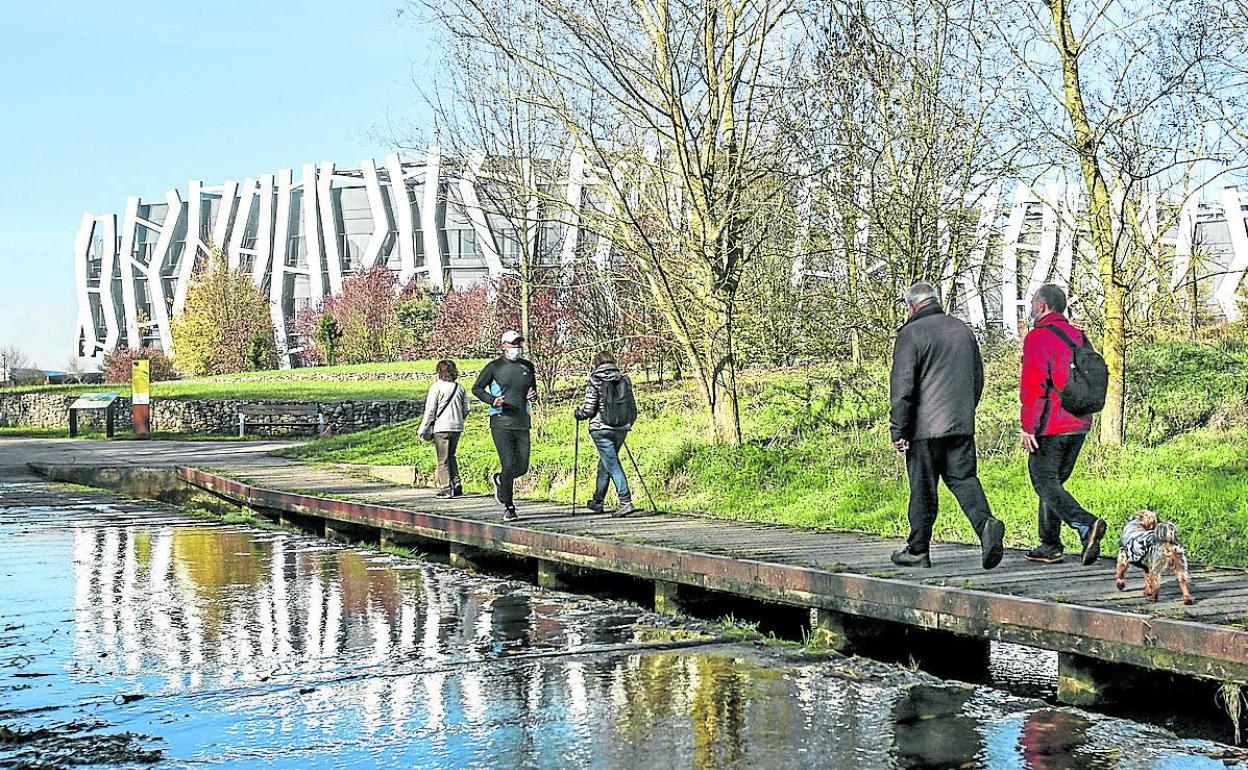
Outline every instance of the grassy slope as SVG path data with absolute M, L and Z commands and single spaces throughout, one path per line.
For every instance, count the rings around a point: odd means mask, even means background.
M 741 379 L 745 447 L 714 447 L 704 441 L 706 419 L 689 385 L 639 388 L 642 418 L 629 440 L 660 508 L 704 512 L 723 517 L 904 535 L 907 492 L 902 461 L 887 445 L 885 371 L 879 365 L 857 374 L 834 366 L 744 375 Z M 1089 509 L 1109 519 L 1113 533 L 1132 511 L 1148 506 L 1179 522 L 1189 550 L 1195 559 L 1248 566 L 1248 419 L 1244 391 L 1248 345 L 1232 341 L 1217 347 L 1160 342 L 1138 350 L 1132 379 L 1131 442 L 1121 450 L 1092 444 L 1085 451 L 1069 488 Z M 989 388 L 979 412 L 980 473 L 995 513 L 1007 522 L 1007 542 L 1021 546 L 1035 542 L 1035 499 L 1026 474 L 1026 458 L 1017 446 L 1016 353 L 989 361 Z M 287 450 L 287 454 L 317 461 L 415 465 L 425 475 L 433 472 L 433 447 L 416 439 L 414 422 L 346 435 Z M 534 432 L 533 469 L 524 482 L 525 496 L 569 501 L 573 453 L 571 402 L 544 404 Z M 460 451 L 462 471 L 469 489 L 486 492 L 488 473 L 497 466 L 481 406 L 471 416 Z M 937 539 L 971 541 L 974 537 L 951 496 L 943 489 Z M 581 433 L 580 497 L 588 497 L 594 468 L 593 448 Z M 1068 548 L 1078 547 L 1072 532 L 1067 532 Z

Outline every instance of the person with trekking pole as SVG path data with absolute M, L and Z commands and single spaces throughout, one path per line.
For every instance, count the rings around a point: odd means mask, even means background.
M 473 395 L 489 406 L 490 432 L 498 454 L 501 470 L 491 476 L 496 500 L 504 507 L 503 522 L 511 522 L 519 518 L 514 505 L 514 480 L 528 472 L 530 457 L 530 434 L 531 426 L 530 403 L 538 399 L 534 364 L 522 357 L 524 339 L 517 331 L 509 330 L 502 335 L 500 343 L 501 355 L 487 364 L 479 374 L 472 388 Z
M 605 513 L 605 499 L 609 486 L 614 483 L 620 506 L 610 514 L 614 517 L 626 517 L 635 511 L 628 482 L 621 463 L 620 453 L 637 414 L 637 409 L 631 381 L 620 370 L 612 353 L 602 351 L 595 356 L 593 370 L 586 385 L 583 403 L 574 410 L 577 434 L 575 454 L 579 454 L 579 433 L 580 421 L 589 421 L 589 434 L 598 452 L 599 460 L 594 494 L 585 506 L 593 513 Z M 576 492 L 574 471 L 574 511 Z

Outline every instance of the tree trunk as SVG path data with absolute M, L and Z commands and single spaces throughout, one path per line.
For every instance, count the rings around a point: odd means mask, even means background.
M 1104 443 L 1117 446 L 1123 443 L 1126 382 L 1125 288 L 1118 277 L 1113 221 L 1112 201 L 1099 163 L 1098 142 L 1085 109 L 1079 70 L 1079 48 L 1072 28 L 1067 0 L 1047 0 L 1053 19 L 1063 71 L 1064 106 L 1072 123 L 1074 145 L 1089 198 L 1089 227 L 1097 259 L 1098 271 L 1104 296 L 1104 334 L 1101 351 L 1108 367 L 1109 381 L 1106 401 L 1100 424 L 1100 437 Z

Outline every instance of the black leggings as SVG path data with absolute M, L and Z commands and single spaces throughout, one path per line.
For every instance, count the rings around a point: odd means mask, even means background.
M 530 434 L 528 430 L 518 430 L 499 427 L 491 420 L 491 435 L 497 451 L 501 467 L 499 490 L 499 499 L 505 507 L 513 506 L 513 481 L 528 472 L 530 457 Z

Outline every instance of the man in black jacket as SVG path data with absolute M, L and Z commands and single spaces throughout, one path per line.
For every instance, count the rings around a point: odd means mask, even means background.
M 535 370 L 531 362 L 521 357 L 524 339 L 517 331 L 507 331 L 502 335 L 500 347 L 503 355 L 488 364 L 479 374 L 472 388 L 473 395 L 490 406 L 489 413 L 491 435 L 500 461 L 501 471 L 491 476 L 496 498 L 504 508 L 503 521 L 513 521 L 518 519 L 513 497 L 513 481 L 527 472 L 529 464 L 531 419 L 528 405 L 537 398 Z
M 905 456 L 910 494 L 908 512 L 910 531 L 907 547 L 891 555 L 893 564 L 930 567 L 929 546 L 938 510 L 937 481 L 943 479 L 981 539 L 983 568 L 990 569 L 998 565 L 1003 555 L 1004 523 L 993 517 L 977 473 L 974 414 L 984 387 L 983 365 L 977 341 L 967 325 L 944 313 L 932 284 L 919 281 L 905 295 L 910 316 L 897 335 L 890 381 L 890 434 L 895 448 Z

